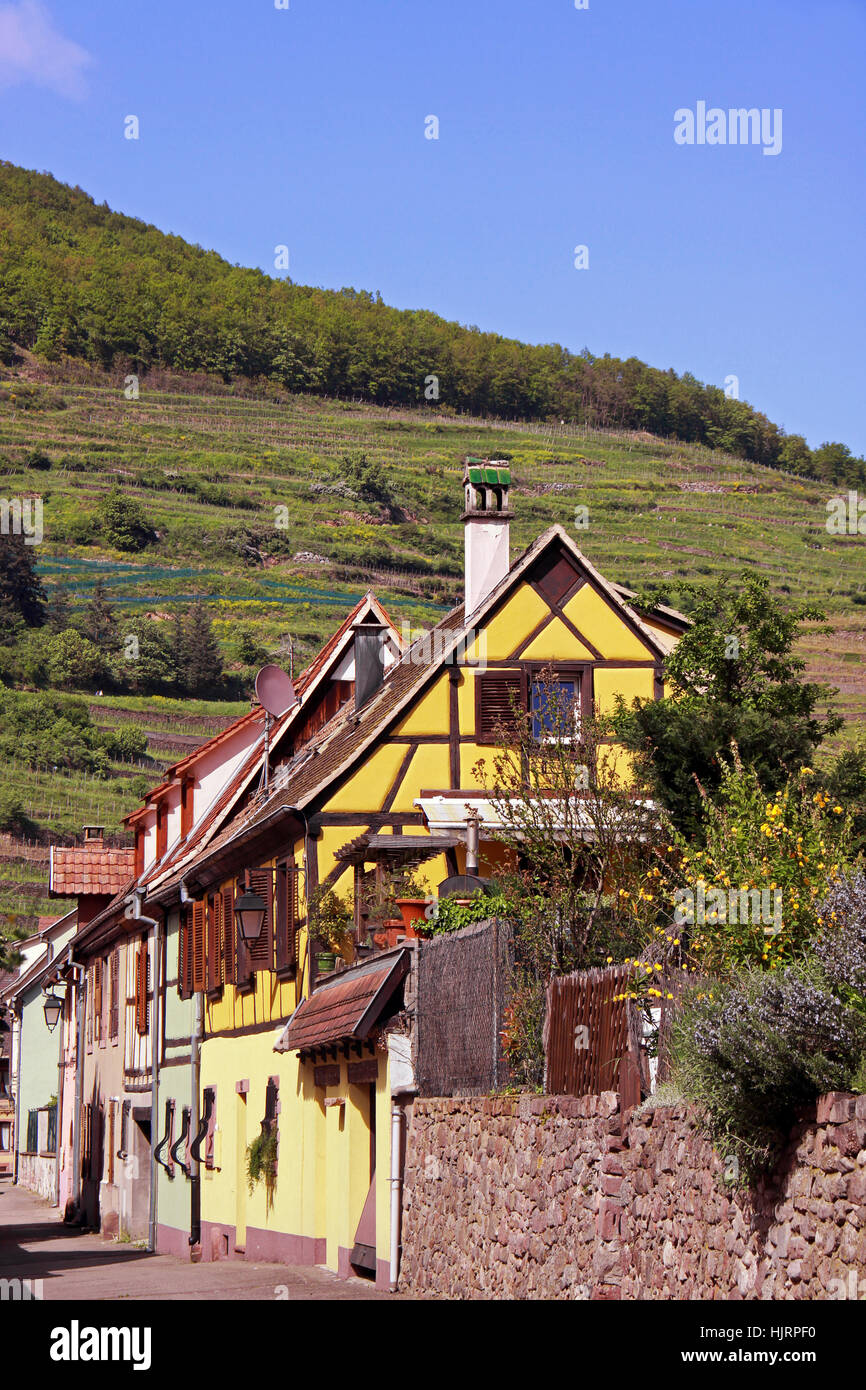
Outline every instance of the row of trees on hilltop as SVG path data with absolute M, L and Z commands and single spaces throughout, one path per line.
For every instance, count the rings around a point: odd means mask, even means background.
M 0 188 L 5 234 L 0 251 L 0 360 L 12 361 L 16 344 L 50 359 L 82 358 L 106 368 L 160 366 L 271 380 L 291 391 L 360 396 L 380 404 L 424 404 L 426 382 L 435 375 L 442 406 L 478 414 L 533 419 L 561 418 L 606 427 L 640 429 L 718 448 L 758 462 L 835 483 L 866 484 L 866 463 L 838 442 L 811 451 L 802 436 L 789 435 L 745 402 L 727 398 L 721 389 L 638 361 L 569 351 L 556 344 L 531 345 L 447 321 L 427 311 L 400 311 L 387 306 L 378 295 L 346 289 L 337 292 L 302 286 L 229 264 L 217 255 L 97 204 L 81 190 L 69 188 L 50 177 L 0 162 Z

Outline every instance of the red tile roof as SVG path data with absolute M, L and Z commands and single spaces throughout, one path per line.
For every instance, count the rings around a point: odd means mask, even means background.
M 366 1039 L 409 967 L 409 954 L 405 949 L 337 974 L 317 988 L 309 999 L 303 1002 L 289 1021 L 276 1045 L 278 1051 L 303 1050 L 332 1045 L 342 1039 Z
M 130 848 L 112 848 L 92 844 L 78 847 L 52 846 L 49 891 L 52 896 L 72 896 L 90 894 L 113 896 L 121 891 L 134 875 L 134 850 Z

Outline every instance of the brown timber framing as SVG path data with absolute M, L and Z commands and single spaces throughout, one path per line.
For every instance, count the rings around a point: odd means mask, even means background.
M 555 602 L 543 592 L 534 581 L 530 585 L 551 611 L 519 645 L 514 654 L 518 658 L 549 625 L 557 617 L 571 633 L 591 654 L 596 661 L 602 662 L 604 659 L 599 651 L 577 628 L 564 611 L 561 605 Z M 568 601 L 583 587 L 582 583 L 575 586 L 564 601 Z
M 449 672 L 449 776 L 452 787 L 459 787 L 460 775 L 460 735 L 459 712 L 459 686 L 461 677 L 459 668 L 452 667 Z
M 413 741 L 409 746 L 403 758 L 381 808 L 383 813 L 389 813 L 399 791 L 415 753 L 419 745 L 418 741 Z

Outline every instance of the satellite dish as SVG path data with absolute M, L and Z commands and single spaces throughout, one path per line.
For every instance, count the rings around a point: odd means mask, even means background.
M 292 680 L 280 667 L 271 664 L 260 668 L 255 681 L 255 691 L 261 705 L 271 716 L 280 717 L 298 702 Z

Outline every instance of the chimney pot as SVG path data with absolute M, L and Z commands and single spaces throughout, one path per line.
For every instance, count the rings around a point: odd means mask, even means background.
M 509 509 L 509 490 L 511 482 L 510 463 L 506 460 L 493 460 L 467 456 L 464 460 L 464 485 L 465 508 L 463 515 L 465 539 L 465 590 L 464 611 L 465 617 L 474 612 L 506 575 L 509 568 L 509 525 L 512 514 Z

